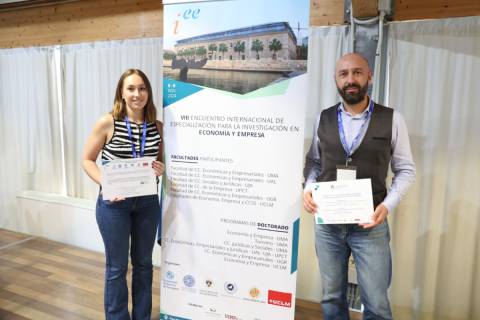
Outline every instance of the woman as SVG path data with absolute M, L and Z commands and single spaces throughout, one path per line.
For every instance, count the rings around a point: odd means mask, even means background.
M 128 291 L 126 278 L 129 250 L 133 269 L 132 278 L 132 320 L 150 320 L 152 301 L 152 254 L 160 211 L 158 195 L 141 196 L 126 198 L 121 195 L 115 196 L 110 199 L 103 199 L 100 191 L 96 207 L 96 219 L 105 245 L 106 265 L 104 301 L 106 320 L 130 319 L 128 308 Z M 101 186 L 101 174 L 96 162 L 98 154 L 102 151 L 102 163 L 116 159 L 124 159 L 147 156 L 160 158 L 162 149 L 162 123 L 156 120 L 156 110 L 153 101 L 151 86 L 145 74 L 137 69 L 128 69 L 120 78 L 116 90 L 113 110 L 98 120 L 85 146 L 83 154 L 83 168 L 92 180 Z M 154 161 L 152 166 L 157 176 L 163 175 L 165 167 L 160 161 Z

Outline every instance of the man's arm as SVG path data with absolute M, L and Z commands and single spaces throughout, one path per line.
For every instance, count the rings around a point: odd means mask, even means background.
M 303 171 L 305 182 L 304 187 L 307 188 L 308 184 L 316 182 L 317 178 L 320 174 L 321 170 L 321 152 L 319 144 L 318 129 L 320 114 L 317 118 L 314 130 L 312 141 L 309 150 L 306 155 L 305 166 Z
M 321 152 L 319 144 L 318 129 L 320 114 L 317 118 L 315 126 L 311 145 L 306 155 L 305 165 L 304 170 L 304 177 L 305 181 L 304 186 L 304 207 L 307 211 L 311 213 L 315 213 L 317 209 L 317 206 L 313 200 L 311 191 L 309 183 L 315 183 L 321 171 Z
M 415 165 L 413 161 L 408 134 L 408 130 L 404 119 L 400 113 L 394 111 L 393 117 L 392 134 L 392 149 L 391 168 L 394 175 L 391 188 L 387 196 L 382 203 L 388 210 L 389 213 L 398 205 L 401 199 L 406 193 L 410 186 L 414 183 L 416 174 Z
M 392 150 L 391 167 L 394 174 L 391 189 L 382 203 L 377 206 L 372 217 L 372 222 L 367 224 L 360 224 L 364 228 L 371 228 L 384 222 L 387 216 L 398 204 L 403 196 L 407 191 L 410 186 L 415 180 L 415 167 L 411 153 L 407 127 L 403 118 L 398 112 L 394 111 L 392 125 L 392 143 L 391 141 Z

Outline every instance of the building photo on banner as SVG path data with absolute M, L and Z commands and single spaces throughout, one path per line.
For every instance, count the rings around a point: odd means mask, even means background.
M 304 129 L 304 116 L 306 105 L 309 1 L 259 1 L 238 0 L 177 3 L 164 2 L 163 106 L 164 110 L 165 164 L 162 234 L 161 319 L 294 319 L 299 227 L 301 200 Z

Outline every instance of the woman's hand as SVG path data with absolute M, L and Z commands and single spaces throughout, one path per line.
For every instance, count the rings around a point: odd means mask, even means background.
M 107 200 L 111 202 L 117 202 L 125 200 L 126 198 L 122 196 L 116 195 L 117 196 L 113 196 L 109 199 L 104 199 L 102 200 Z M 102 196 L 103 199 L 103 191 L 100 191 L 100 195 Z
M 164 173 L 165 169 L 165 165 L 162 162 L 155 160 L 152 163 L 152 168 L 154 169 L 156 176 L 160 176 Z
M 122 196 L 113 196 L 112 198 L 108 199 L 109 201 L 113 202 L 117 202 L 125 200 L 126 198 Z

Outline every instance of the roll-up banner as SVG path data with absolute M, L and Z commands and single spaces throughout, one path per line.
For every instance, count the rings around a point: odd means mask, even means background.
M 302 175 L 304 135 L 304 120 L 306 107 L 309 0 L 233 0 L 229 1 L 164 1 L 163 101 L 166 175 L 164 179 L 165 193 L 163 201 L 161 289 L 161 319 L 253 319 L 257 320 L 278 319 L 286 320 L 294 318 Z

